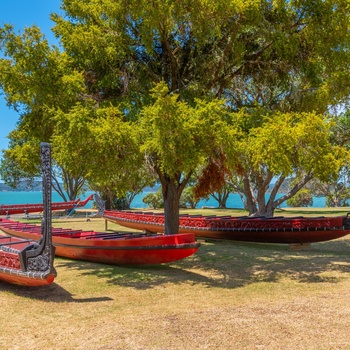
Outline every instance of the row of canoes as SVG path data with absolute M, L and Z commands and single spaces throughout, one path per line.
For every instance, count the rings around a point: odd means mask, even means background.
M 52 265 L 54 254 L 49 251 L 43 252 L 35 247 L 44 244 L 36 242 L 52 241 L 52 246 L 46 248 L 55 250 L 55 255 L 68 258 L 109 264 L 124 265 L 139 265 L 168 263 L 185 258 L 193 254 L 198 250 L 200 243 L 195 241 L 195 236 L 190 233 L 185 234 L 165 235 L 141 233 L 112 233 L 55 228 L 50 227 L 49 234 L 43 231 L 42 226 L 5 219 L 0 219 L 0 229 L 8 236 L 0 236 L 0 280 L 18 284 L 36 286 L 51 283 L 54 279 L 55 273 Z M 30 262 L 34 259 L 45 262 L 45 268 L 39 267 L 37 273 L 31 268 Z M 27 257 L 28 251 L 37 249 L 36 256 Z
M 268 243 L 296 243 L 300 244 L 325 241 L 342 237 L 350 233 L 350 220 L 347 216 L 341 217 L 330 217 L 308 218 L 301 217 L 287 218 L 259 218 L 220 216 L 180 215 L 180 234 L 164 235 L 164 215 L 147 212 L 105 210 L 99 214 L 107 220 L 129 228 L 141 230 L 141 233 L 111 233 L 46 227 L 5 219 L 0 219 L 0 228 L 7 236 L 0 237 L 0 279 L 13 283 L 29 285 L 39 285 L 51 283 L 55 275 L 53 267 L 53 249 L 57 256 L 109 264 L 135 265 L 144 264 L 158 264 L 170 262 L 185 258 L 195 253 L 200 245 L 195 238 L 207 238 Z M 36 270 L 32 268 L 34 260 L 47 262 Z M 52 242 L 52 247 L 47 245 L 44 253 L 45 242 Z M 26 272 L 31 278 L 25 278 Z M 27 258 L 29 251 L 31 259 Z M 34 258 L 34 251 L 38 253 Z
M 16 213 L 43 212 L 43 220 L 41 226 L 13 221 L 6 218 L 0 219 L 0 228 L 7 236 L 0 236 L 0 280 L 15 284 L 29 286 L 40 286 L 52 283 L 56 275 L 53 263 L 55 255 L 75 259 L 111 264 L 158 264 L 170 262 L 185 258 L 193 254 L 198 250 L 200 243 L 196 242 L 194 234 L 189 233 L 183 234 L 165 235 L 141 233 L 137 234 L 127 233 L 112 233 L 52 228 L 51 221 L 53 210 L 72 209 L 80 205 L 85 205 L 91 197 L 84 201 L 71 202 L 66 205 L 51 203 L 51 158 L 50 145 L 46 143 L 41 143 L 41 151 L 43 186 L 43 205 L 21 205 L 2 207 L 2 214 L 8 216 Z
M 200 245 L 195 238 L 207 238 L 268 243 L 294 243 L 301 244 L 331 240 L 350 234 L 350 220 L 349 216 L 309 218 L 301 217 L 287 218 L 283 217 L 265 218 L 189 215 L 181 215 L 179 219 L 180 230 L 178 234 L 164 235 L 164 215 L 147 212 L 104 210 L 104 204 L 98 196 L 94 197 L 99 207 L 99 215 L 107 221 L 111 221 L 126 227 L 140 230 L 140 233 L 113 233 L 52 228 L 51 221 L 52 210 L 57 210 L 59 206 L 51 202 L 51 161 L 49 144 L 43 143 L 40 148 L 43 167 L 43 206 L 34 205 L 8 206 L 5 218 L 0 219 L 0 230 L 7 236 L 0 236 L 0 280 L 20 285 L 39 286 L 52 283 L 56 275 L 53 263 L 55 255 L 75 259 L 110 264 L 135 265 L 168 263 L 191 256 L 197 251 Z M 8 215 L 19 209 L 23 212 L 43 211 L 43 220 L 41 226 L 9 220 Z M 89 197 L 84 201 L 77 200 L 73 205 L 84 205 L 93 198 Z
M 55 250 L 55 255 L 68 258 L 108 264 L 125 265 L 139 265 L 168 263 L 185 258 L 193 254 L 198 250 L 200 243 L 196 242 L 194 234 L 190 233 L 183 234 L 167 235 L 140 233 L 112 233 L 55 228 L 51 227 L 46 233 L 41 226 L 5 219 L 0 219 L 0 230 L 8 236 L 0 236 L 0 280 L 18 284 L 36 286 L 51 283 L 54 279 L 55 273 L 52 265 L 54 256 L 53 251 L 40 251 L 36 248 L 44 242 L 52 241 L 52 245 L 46 248 Z M 41 267 L 37 271 L 33 271 L 30 262 L 34 259 L 45 262 L 45 268 Z M 36 257 L 32 256 L 28 261 L 28 251 L 37 249 Z
M 200 245 L 195 238 L 207 238 L 270 243 L 297 243 L 302 244 L 329 240 L 339 238 L 350 233 L 349 217 L 291 218 L 259 218 L 207 216 L 197 216 L 186 215 L 180 217 L 180 234 L 164 235 L 164 215 L 151 213 L 116 211 L 105 211 L 100 215 L 105 219 L 127 227 L 140 230 L 140 233 L 113 233 L 77 230 L 50 227 L 46 229 L 51 237 L 45 241 L 52 241 L 53 248 L 47 247 L 46 253 L 38 250 L 38 245 L 44 246 L 43 237 L 48 234 L 42 227 L 28 223 L 18 222 L 4 218 L 0 220 L 0 228 L 7 236 L 0 237 L 0 279 L 14 283 L 32 285 L 38 285 L 52 283 L 55 274 L 52 268 L 53 256 L 47 253 L 55 249 L 57 256 L 109 264 L 158 264 L 170 262 L 185 258 L 195 253 Z M 41 268 L 30 273 L 30 282 L 23 277 L 24 272 L 30 265 L 27 258 L 28 251 L 34 252 L 39 251 L 37 260 L 46 256 L 46 268 Z M 4 273 L 11 271 L 10 277 L 4 278 Z M 2 267 L 9 271 L 1 271 Z M 31 261 L 34 259 L 32 252 Z

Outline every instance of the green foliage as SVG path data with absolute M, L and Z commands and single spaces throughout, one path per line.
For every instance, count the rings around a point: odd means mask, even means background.
M 119 109 L 114 107 L 98 108 L 92 103 L 80 104 L 71 109 L 70 113 L 59 113 L 56 115 L 57 127 L 57 132 L 52 138 L 53 146 L 58 161 L 73 172 L 83 172 L 88 180 L 93 184 L 98 184 L 99 187 L 112 186 L 117 190 L 118 195 L 123 196 L 126 191 L 130 190 L 133 182 L 139 171 L 142 160 L 136 141 L 136 134 L 137 130 L 136 126 L 124 121 Z
M 180 207 L 184 207 L 185 209 L 188 205 L 191 209 L 195 209 L 200 199 L 196 198 L 195 198 L 193 186 L 189 186 L 185 188 L 180 198 Z
M 5 25 L 0 31 L 0 39 L 3 56 L 0 60 L 0 86 L 10 106 L 20 113 L 20 118 L 17 128 L 10 133 L 10 148 L 4 151 L 4 157 L 9 162 L 16 165 L 21 171 L 21 178 L 37 176 L 40 174 L 40 162 L 38 150 L 40 142 L 45 141 L 50 142 L 55 130 L 55 116 L 57 108 L 62 112 L 68 110 L 75 102 L 84 89 L 82 75 L 70 67 L 70 59 L 65 53 L 54 47 L 50 47 L 38 27 L 28 27 L 21 33 L 17 34 L 11 25 Z M 68 169 L 61 168 L 59 164 L 55 163 L 62 177 L 52 182 L 56 189 L 65 200 L 64 190 L 68 192 L 69 199 L 75 199 L 82 189 L 84 182 L 82 171 L 71 175 Z M 59 186 L 60 181 L 64 181 L 64 189 Z M 13 179 L 17 176 L 13 173 Z
M 249 167 L 253 169 L 257 172 L 263 172 L 267 169 L 274 174 L 281 174 L 285 177 L 293 174 L 299 169 L 303 169 L 307 172 L 313 172 L 315 176 L 324 180 L 337 176 L 337 172 L 342 163 L 345 155 L 344 150 L 340 147 L 331 144 L 329 136 L 330 124 L 328 118 L 315 113 L 275 113 L 275 114 L 263 117 L 261 126 L 252 128 L 246 137 L 241 139 L 239 146 L 239 150 L 243 161 L 240 165 L 245 167 Z M 237 120 L 239 125 L 245 122 L 245 116 L 240 114 Z
M 165 207 L 164 206 L 162 195 L 160 191 L 158 191 L 154 193 L 149 193 L 145 196 L 143 197 L 142 201 L 151 208 L 156 209 Z
M 272 215 L 275 208 L 297 192 L 312 178 L 317 178 L 323 181 L 331 181 L 337 178 L 340 167 L 344 164 L 347 152 L 344 148 L 333 143 L 330 137 L 330 128 L 332 124 L 327 117 L 314 112 L 286 113 L 277 112 L 268 114 L 260 114 L 258 124 L 256 116 L 243 111 L 234 115 L 233 124 L 242 131 L 240 140 L 237 144 L 236 150 L 238 156 L 230 158 L 232 169 L 241 176 L 243 185 L 240 190 L 244 195 L 246 204 L 251 214 L 262 215 Z M 290 192 L 277 199 L 276 195 L 285 178 L 295 176 L 299 179 Z M 265 201 L 265 194 L 274 178 L 275 182 L 268 201 Z
M 0 166 L 0 176 L 4 183 L 14 188 L 16 188 L 19 184 L 19 183 L 25 179 L 31 183 L 34 181 L 34 177 L 28 178 L 28 174 L 21 169 L 15 161 L 10 158 L 5 156 L 1 159 Z
M 290 198 L 286 201 L 286 204 L 291 207 L 305 207 L 312 206 L 313 204 L 313 198 L 311 190 L 307 189 L 301 189 L 297 194 Z
M 121 198 L 115 198 L 114 202 L 113 203 L 112 209 L 124 210 L 129 209 L 130 209 L 130 203 L 128 199 L 129 198 L 123 197 Z
M 338 175 L 333 181 L 321 182 L 316 180 L 312 182 L 311 189 L 314 195 L 319 196 L 324 196 L 326 199 L 326 205 L 329 207 L 341 207 L 349 205 L 350 191 L 350 175 L 349 166 L 347 165 L 339 169 Z
M 223 156 L 232 169 L 245 180 L 244 193 L 247 199 L 258 191 L 261 195 L 255 202 L 263 203 L 263 194 L 272 178 L 284 177 L 295 172 L 307 174 L 306 181 L 313 175 L 325 180 L 334 177 L 345 154 L 339 147 L 331 146 L 327 137 L 328 125 L 320 115 L 349 96 L 350 76 L 349 33 L 348 26 L 350 15 L 348 0 L 262 1 L 188 0 L 180 1 L 62 0 L 63 16 L 53 14 L 54 32 L 61 41 L 60 49 L 49 46 L 37 27 L 28 28 L 18 36 L 10 25 L 0 28 L 0 44 L 4 57 L 0 61 L 0 85 L 10 105 L 21 109 L 20 134 L 14 138 L 21 143 L 12 158 L 28 166 L 34 145 L 41 141 L 53 142 L 53 157 L 73 176 L 83 176 L 107 192 L 125 194 L 135 183 L 138 171 L 145 162 L 158 176 L 164 188 L 163 194 L 179 199 L 182 190 L 196 168 L 205 165 L 209 158 Z
M 144 107 L 140 118 L 140 133 L 141 151 L 148 155 L 152 160 L 154 166 L 159 173 L 166 174 L 171 178 L 180 173 L 189 173 L 194 171 L 194 169 L 205 162 L 206 158 L 216 150 L 224 147 L 224 142 L 229 142 L 228 135 L 230 134 L 230 130 L 225 120 L 227 113 L 222 102 L 218 100 L 214 100 L 209 102 L 197 99 L 194 107 L 185 102 L 179 100 L 179 95 L 170 93 L 165 83 L 161 82 L 152 90 L 155 101 L 152 105 Z
M 349 151 L 350 147 L 350 110 L 348 109 L 344 112 L 340 113 L 340 114 L 333 117 L 334 121 L 331 131 L 332 142 L 339 145 L 346 147 Z
M 75 70 L 71 68 L 71 60 L 66 54 L 55 47 L 51 47 L 41 33 L 39 28 L 34 26 L 26 28 L 21 34 L 16 34 L 12 26 L 6 25 L 0 29 L 0 39 L 2 51 L 4 58 L 0 58 L 0 86 L 5 94 L 8 104 L 22 112 L 21 123 L 32 129 L 27 130 L 39 134 L 36 136 L 42 140 L 49 138 L 53 129 L 52 108 L 58 108 L 65 110 L 75 103 L 78 94 L 82 93 L 84 89 L 82 75 Z

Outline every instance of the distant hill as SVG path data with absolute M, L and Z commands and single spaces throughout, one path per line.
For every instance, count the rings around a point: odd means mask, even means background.
M 31 184 L 25 181 L 23 181 L 15 188 L 13 188 L 3 183 L 0 183 L 0 191 L 4 192 L 5 191 L 41 191 L 42 189 L 42 182 L 40 181 L 35 181 Z
M 285 179 L 280 188 L 278 192 L 279 193 L 287 193 L 290 189 L 290 187 L 291 179 L 287 179 L 289 178 Z M 267 192 L 268 193 L 270 193 L 272 190 L 274 186 L 274 184 L 270 184 L 269 188 Z
M 9 191 L 22 192 L 41 191 L 42 191 L 42 182 L 40 181 L 35 181 L 31 183 L 26 182 L 28 181 L 23 181 L 19 183 L 19 185 L 15 188 L 13 188 L 3 183 L 0 183 L 0 192 L 5 192 Z M 84 188 L 85 192 L 90 190 L 86 185 Z M 61 182 L 60 185 L 63 189 L 63 185 Z

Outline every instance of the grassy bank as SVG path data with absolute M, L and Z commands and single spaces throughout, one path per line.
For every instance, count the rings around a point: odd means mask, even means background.
M 51 286 L 37 288 L 21 288 L 0 282 L 0 349 L 7 349 L 161 349 L 350 349 L 350 341 L 348 335 L 350 323 L 350 235 L 342 239 L 312 245 L 308 251 L 290 251 L 287 246 L 275 244 L 254 244 L 231 242 L 204 242 L 196 255 L 175 263 L 148 267 L 121 267 L 57 258 L 54 263 L 59 275 Z M 89 222 L 84 218 L 62 218 L 53 220 L 53 226 L 104 230 L 104 219 L 91 218 Z M 117 225 L 109 224 L 108 229 L 121 229 Z

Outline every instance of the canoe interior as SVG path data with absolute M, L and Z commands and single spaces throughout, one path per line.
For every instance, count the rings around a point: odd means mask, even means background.
M 158 264 L 171 262 L 185 258 L 196 253 L 201 244 L 195 240 L 195 235 L 191 233 L 171 235 L 153 234 L 148 234 L 143 232 L 137 233 L 102 232 L 75 230 L 59 228 L 52 228 L 52 241 L 56 251 L 56 255 L 69 258 L 81 260 L 85 260 L 110 264 L 134 265 L 147 264 Z M 0 219 L 0 229 L 9 236 L 24 239 L 39 239 L 41 235 L 41 231 L 39 226 L 31 224 L 18 222 L 6 219 Z

